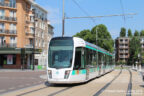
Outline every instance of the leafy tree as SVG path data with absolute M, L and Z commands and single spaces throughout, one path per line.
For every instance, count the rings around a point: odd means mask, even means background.
M 126 35 L 126 29 L 123 27 L 122 26 L 120 33 L 120 37 L 125 37 Z
M 128 62 L 130 65 L 135 63 L 138 59 L 138 54 L 140 53 L 141 49 L 140 38 L 136 37 L 133 37 L 130 41 L 130 56 Z
M 131 29 L 128 29 L 128 37 L 132 37 L 132 33 Z
M 136 30 L 135 31 L 134 36 L 140 36 L 139 32 Z
M 111 52 L 113 52 L 114 47 L 113 49 L 114 42 L 109 32 L 108 31 L 106 26 L 102 24 L 98 25 L 94 27 L 93 27 L 91 31 L 89 30 L 84 30 L 79 33 L 78 32 L 75 36 L 74 34 L 74 37 L 79 37 L 84 39 L 84 40 L 94 44 L 96 44 L 96 37 L 97 37 L 97 42 L 98 46 L 99 46 Z M 96 32 L 97 32 L 97 36 L 96 36 Z
M 144 30 L 141 30 L 140 35 L 140 36 L 144 36 Z
M 92 41 L 90 40 L 91 36 L 91 31 L 87 29 L 88 30 L 83 30 L 79 33 L 75 33 L 77 34 L 72 37 L 78 37 L 82 38 L 87 41 Z

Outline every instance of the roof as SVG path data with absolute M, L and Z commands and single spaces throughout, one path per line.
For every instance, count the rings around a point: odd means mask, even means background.
M 35 6 L 39 8 L 47 13 L 49 12 L 42 7 L 32 0 L 27 0 L 28 2 Z

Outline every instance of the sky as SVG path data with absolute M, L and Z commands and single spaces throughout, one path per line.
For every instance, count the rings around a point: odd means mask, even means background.
M 128 30 L 130 28 L 134 34 L 135 29 L 136 30 L 140 31 L 144 29 L 144 8 L 143 3 L 144 5 L 144 0 L 75 0 L 82 8 L 84 10 L 89 14 L 89 16 L 99 16 L 110 15 L 121 14 L 126 13 L 124 14 L 131 13 L 136 13 L 136 15 L 131 16 L 129 15 L 125 16 L 125 20 L 124 21 L 124 17 L 120 16 L 116 17 L 112 17 L 96 18 L 93 20 L 96 22 L 94 22 L 90 19 L 66 19 L 65 24 L 65 36 L 72 36 L 81 31 L 85 29 L 89 29 L 91 30 L 94 26 L 99 24 L 103 24 L 107 26 L 108 30 L 113 38 L 114 39 L 119 36 L 120 29 L 121 27 L 125 27 Z M 64 0 L 35 0 L 36 2 L 37 3 L 48 11 L 48 19 L 50 20 L 51 24 L 54 28 L 54 37 L 61 36 L 62 34 L 62 1 Z M 72 17 L 87 16 L 73 1 L 74 0 L 65 0 L 65 13 L 66 17 Z M 123 9 L 122 7 L 123 5 Z

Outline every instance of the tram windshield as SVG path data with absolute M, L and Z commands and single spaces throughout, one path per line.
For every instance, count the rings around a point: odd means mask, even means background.
M 51 68 L 67 68 L 71 67 L 72 61 L 73 47 L 73 43 L 72 39 L 70 40 L 63 40 L 59 39 L 61 40 L 51 40 L 49 48 L 49 51 L 48 62 L 49 60 L 48 64 L 49 62 L 48 66 Z

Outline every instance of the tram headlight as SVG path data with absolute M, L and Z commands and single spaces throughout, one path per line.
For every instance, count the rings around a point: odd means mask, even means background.
M 64 79 L 68 79 L 70 72 L 70 70 L 66 70 L 65 72 Z
M 49 78 L 52 78 L 52 71 L 50 70 L 48 70 L 48 74 Z

